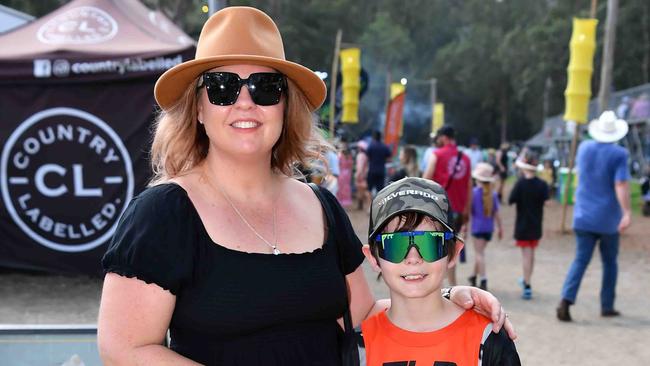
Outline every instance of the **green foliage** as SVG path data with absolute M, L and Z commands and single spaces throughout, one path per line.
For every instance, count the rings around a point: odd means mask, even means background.
M 367 47 L 363 47 L 368 51 L 370 55 L 380 60 L 382 65 L 397 65 L 408 61 L 415 48 L 407 29 L 403 26 L 394 22 L 391 18 L 389 13 L 385 12 L 379 12 L 374 19 L 368 26 L 366 30 L 358 41 Z
M 462 144 L 471 136 L 479 137 L 484 145 L 496 146 L 500 141 L 500 124 L 507 122 L 507 140 L 525 140 L 539 130 L 544 117 L 563 112 L 569 52 L 568 47 L 573 17 L 588 17 L 590 2 L 557 0 L 391 0 L 222 0 L 220 4 L 255 6 L 267 12 L 278 24 L 283 36 L 287 58 L 316 70 L 330 72 L 336 31 L 342 28 L 344 45 L 353 44 L 362 47 L 362 64 L 370 76 L 369 88 L 361 103 L 361 124 L 349 128 L 355 134 L 379 127 L 385 110 L 386 76 L 389 71 L 393 79 L 408 78 L 404 142 L 427 144 L 430 123 L 429 88 L 427 81 L 432 78 L 438 79 L 438 100 L 445 103 L 446 121 L 457 126 Z M 613 83 L 614 89 L 619 90 L 650 82 L 650 3 L 646 0 L 619 1 L 619 17 L 617 29 Z M 197 37 L 207 16 L 199 10 L 208 1 L 196 0 L 142 0 L 148 7 L 160 9 L 192 36 Z M 0 0 L 2 4 L 41 17 L 68 0 Z M 597 8 L 598 27 L 597 44 L 592 81 L 592 96 L 598 95 L 601 57 L 607 0 L 600 0 Z M 545 94 L 547 101 L 547 110 L 542 109 Z
M 32 16 L 36 17 L 40 17 L 47 14 L 53 10 L 63 5 L 70 1 L 66 0 L 44 0 L 36 1 L 14 0 L 0 0 L 0 4 L 23 12 Z

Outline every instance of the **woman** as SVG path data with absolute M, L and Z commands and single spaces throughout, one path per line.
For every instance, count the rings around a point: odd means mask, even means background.
M 496 151 L 495 162 L 497 166 L 497 171 L 499 175 L 499 180 L 497 189 L 499 201 L 502 202 L 503 200 L 503 194 L 505 183 L 507 179 L 509 174 L 508 153 L 510 146 L 508 143 L 502 143 L 498 151 Z
M 98 322 L 98 346 L 105 365 L 167 364 L 266 365 L 338 364 L 337 320 L 346 309 L 345 296 L 347 280 L 353 322 L 358 325 L 365 317 L 387 305 L 385 301 L 374 301 L 362 272 L 361 246 L 344 212 L 330 193 L 323 192 L 324 200 L 336 213 L 336 222 L 325 222 L 321 203 L 309 186 L 292 178 L 294 164 L 316 157 L 321 150 L 310 116 L 325 98 L 325 85 L 311 70 L 285 60 L 280 34 L 272 20 L 261 11 L 246 7 L 232 7 L 219 11 L 206 22 L 198 42 L 196 58 L 168 70 L 156 83 L 155 95 L 162 111 L 157 123 L 152 150 L 152 162 L 155 174 L 152 186 L 135 198 L 124 213 L 114 238 L 102 262 L 106 272 Z M 451 300 L 471 307 L 470 292 L 477 308 L 492 310 L 492 319 L 505 319 L 501 307 L 493 296 L 475 289 L 453 288 Z M 335 237 L 344 243 L 339 269 Z M 168 328 L 170 332 L 170 348 L 162 346 Z
M 336 195 L 339 202 L 343 207 L 348 207 L 352 205 L 352 191 L 351 187 L 353 166 L 354 164 L 352 156 L 347 143 L 343 141 L 338 155 L 339 161 L 339 169 L 338 190 Z
M 392 175 L 389 179 L 389 183 L 394 182 L 406 177 L 419 177 L 420 174 L 417 159 L 417 152 L 415 148 L 411 145 L 406 145 L 400 150 L 399 159 L 400 165 L 400 169 Z
M 366 152 L 368 145 L 367 141 L 361 140 L 357 144 L 357 152 L 355 160 L 355 181 L 356 195 L 358 202 L 358 209 L 362 210 L 370 205 L 370 196 L 368 190 L 367 178 L 368 172 L 368 156 Z

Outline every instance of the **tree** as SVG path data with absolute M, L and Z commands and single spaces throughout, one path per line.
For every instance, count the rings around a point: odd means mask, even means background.
M 446 120 L 455 125 L 462 143 L 470 136 L 476 136 L 486 145 L 496 145 L 502 140 L 501 125 L 508 140 L 526 140 L 541 127 L 545 116 L 563 113 L 572 17 L 588 17 L 589 1 L 523 0 L 407 0 L 221 0 L 222 5 L 245 5 L 257 7 L 267 12 L 277 23 L 282 34 L 287 58 L 315 70 L 330 71 L 336 30 L 343 29 L 343 43 L 358 45 L 362 48 L 362 64 L 370 79 L 369 89 L 360 104 L 360 116 L 363 122 L 350 128 L 355 135 L 378 126 L 385 111 L 386 75 L 389 70 L 395 80 L 405 76 L 410 81 L 407 87 L 405 142 L 426 144 L 430 120 L 429 90 L 426 81 L 432 78 L 438 79 L 438 100 L 445 102 Z M 615 89 L 619 90 L 650 82 L 650 3 L 646 0 L 627 0 L 620 3 L 613 78 Z M 151 8 L 161 10 L 190 35 L 196 39 L 207 16 L 199 10 L 206 0 L 141 0 Z M 42 16 L 69 1 L 63 0 L 0 0 L 6 5 L 36 16 Z M 599 22 L 594 70 L 599 70 L 606 2 L 600 1 L 597 13 Z M 598 95 L 599 72 L 593 72 L 592 95 Z

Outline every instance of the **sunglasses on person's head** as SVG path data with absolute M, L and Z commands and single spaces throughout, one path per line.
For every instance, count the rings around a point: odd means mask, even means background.
M 421 257 L 427 262 L 434 262 L 448 255 L 448 242 L 454 239 L 454 232 L 426 231 L 411 231 L 409 232 L 400 232 L 384 233 L 377 235 L 375 240 L 378 250 L 378 256 L 383 259 L 393 263 L 401 263 L 407 255 L 411 247 L 415 247 Z
M 287 87 L 285 76 L 279 73 L 267 72 L 253 73 L 246 79 L 241 79 L 238 74 L 229 72 L 206 72 L 201 77 L 199 81 L 198 88 L 205 86 L 210 103 L 215 105 L 224 106 L 233 105 L 237 100 L 243 85 L 246 85 L 254 103 L 261 106 L 269 106 L 279 104 L 282 93 Z

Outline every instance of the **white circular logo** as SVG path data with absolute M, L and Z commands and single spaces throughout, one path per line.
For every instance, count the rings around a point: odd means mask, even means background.
M 78 252 L 90 250 L 102 244 L 113 235 L 119 218 L 133 196 L 134 180 L 131 160 L 128 152 L 120 138 L 109 125 L 94 115 L 78 109 L 60 107 L 41 111 L 28 118 L 16 128 L 4 145 L 0 163 L 0 186 L 4 203 L 14 222 L 31 238 L 42 245 L 58 251 L 69 252 Z
M 70 64 L 67 60 L 63 59 L 58 59 L 53 62 L 52 67 L 52 72 L 55 76 L 60 77 L 65 77 L 69 76 L 70 72 Z
M 459 157 L 457 155 L 448 160 L 447 169 L 450 179 L 452 178 L 456 180 L 464 178 L 468 172 L 468 168 L 466 162 L 460 157 L 461 161 L 458 161 Z
M 42 42 L 48 44 L 90 44 L 103 42 L 112 39 L 116 34 L 118 30 L 118 25 L 114 18 L 104 11 L 98 8 L 89 6 L 81 6 L 69 10 L 55 17 L 40 27 L 37 33 L 37 38 Z

